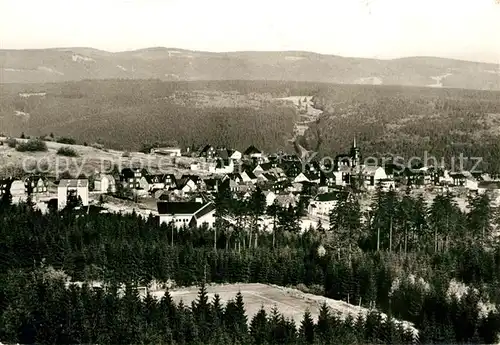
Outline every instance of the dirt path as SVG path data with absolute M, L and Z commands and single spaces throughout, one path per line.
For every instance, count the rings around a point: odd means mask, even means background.
M 313 96 L 290 96 L 292 97 L 280 98 L 278 99 L 293 102 L 297 110 L 301 114 L 298 121 L 294 125 L 294 133 L 293 138 L 289 139 L 289 142 L 294 142 L 298 137 L 303 136 L 309 127 L 312 122 L 313 124 L 324 111 L 314 108 L 314 103 L 312 102 Z

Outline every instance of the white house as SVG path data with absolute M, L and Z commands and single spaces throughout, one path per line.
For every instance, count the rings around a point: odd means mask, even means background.
M 465 185 L 464 186 L 469 190 L 474 191 L 478 191 L 479 185 L 479 183 L 476 179 L 468 177 L 465 181 Z
M 24 182 L 20 180 L 13 180 L 10 186 L 10 192 L 12 197 L 12 201 L 15 203 L 22 202 L 26 200 L 27 194 L 26 186 Z
M 297 175 L 293 181 L 295 183 L 309 182 L 314 183 L 320 183 L 320 177 L 313 174 L 312 174 L 301 172 L 301 173 Z
M 381 180 L 385 180 L 389 179 L 384 168 L 379 166 L 364 166 L 361 171 L 365 179 L 365 184 L 368 189 L 373 189 L 378 185 Z
M 276 199 L 276 194 L 274 192 L 270 191 L 264 191 L 263 193 L 266 199 L 266 205 L 269 206 L 273 204 L 275 199 Z
M 177 228 L 181 228 L 185 226 L 201 226 L 205 224 L 209 227 L 213 227 L 215 220 L 215 205 L 211 202 L 207 203 L 197 202 L 158 202 L 157 204 L 160 224 L 164 223 L 168 224 L 172 224 Z
M 308 213 L 313 216 L 328 216 L 337 203 L 338 201 L 338 193 L 326 193 L 324 194 L 320 194 L 315 197 L 310 203 L 308 207 Z
M 306 175 L 305 174 L 301 172 L 299 175 L 297 175 L 293 181 L 294 183 L 309 182 L 310 182 Z
M 162 175 L 149 175 L 145 177 L 145 178 L 148 184 L 148 189 L 149 191 L 163 189 L 165 188 L 165 183 Z
M 242 158 L 242 153 L 240 151 L 234 150 L 229 150 L 229 154 L 230 154 L 229 158 L 234 161 L 240 161 Z
M 234 161 L 231 159 L 224 160 L 222 159 L 218 159 L 216 165 L 211 167 L 209 171 L 209 172 L 219 174 L 229 174 L 234 172 Z
M 63 179 L 59 182 L 58 189 L 58 210 L 63 209 L 67 204 L 70 198 L 80 199 L 83 206 L 88 206 L 88 179 Z
M 108 193 L 108 192 L 112 193 L 116 192 L 116 183 L 115 179 L 112 175 L 106 174 L 99 174 L 96 178 L 94 182 L 94 191 L 96 191 L 102 193 Z

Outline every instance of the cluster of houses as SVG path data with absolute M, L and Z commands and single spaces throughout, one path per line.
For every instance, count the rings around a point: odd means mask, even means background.
M 207 145 L 199 150 L 197 163 L 191 166 L 192 173 L 179 176 L 172 174 L 154 174 L 144 169 L 130 167 L 122 169 L 117 175 L 97 174 L 88 179 L 64 179 L 53 183 L 57 190 L 57 209 L 63 209 L 72 200 L 78 201 L 82 206 L 89 206 L 89 193 L 106 194 L 113 194 L 119 197 L 126 191 L 136 198 L 150 198 L 156 202 L 158 215 L 160 223 L 169 223 L 178 227 L 207 224 L 210 228 L 215 222 L 214 194 L 226 187 L 236 198 L 245 199 L 249 198 L 258 186 L 263 192 L 267 206 L 275 204 L 285 207 L 297 205 L 301 197 L 307 199 L 307 210 L 310 217 L 325 219 L 336 204 L 340 194 L 352 184 L 370 191 L 380 187 L 385 190 L 394 189 L 401 185 L 420 187 L 431 185 L 461 188 L 480 193 L 496 193 L 495 197 L 499 199 L 500 181 L 496 181 L 485 174 L 453 173 L 445 170 L 428 167 L 398 171 L 389 165 L 384 167 L 364 165 L 361 160 L 360 151 L 354 139 L 350 153 L 338 155 L 330 165 L 318 161 L 302 162 L 297 155 L 279 153 L 267 155 L 252 145 L 243 153 L 225 148 L 217 148 Z M 34 197 L 49 196 L 49 179 L 39 176 L 29 176 L 23 180 L 9 179 L 0 181 L 0 197 L 9 190 L 14 202 L 25 200 L 29 194 Z M 154 148 L 151 153 L 178 157 L 182 152 L 175 148 Z M 208 177 L 202 178 L 195 170 L 206 170 Z

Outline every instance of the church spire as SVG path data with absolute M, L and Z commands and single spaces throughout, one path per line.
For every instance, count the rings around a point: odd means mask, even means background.
M 354 136 L 353 141 L 353 148 L 356 148 L 356 136 Z

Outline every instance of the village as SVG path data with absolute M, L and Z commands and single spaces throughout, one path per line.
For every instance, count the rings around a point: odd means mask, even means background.
M 258 188 L 263 194 L 267 208 L 273 205 L 285 208 L 303 203 L 304 212 L 301 216 L 300 226 L 303 231 L 320 225 L 327 229 L 329 225 L 329 215 L 341 196 L 347 193 L 358 194 L 363 213 L 368 211 L 376 189 L 423 194 L 429 203 L 437 193 L 451 192 L 459 205 L 465 212 L 467 196 L 476 193 L 488 193 L 495 207 L 500 199 L 500 182 L 485 173 L 451 172 L 443 168 L 427 167 L 398 169 L 393 165 L 377 166 L 364 164 L 354 137 L 350 152 L 336 155 L 334 160 L 307 159 L 299 154 L 286 154 L 282 152 L 267 154 L 252 145 L 243 152 L 231 149 L 206 145 L 198 149 L 174 147 L 153 147 L 147 157 L 164 157 L 171 160 L 172 164 L 183 165 L 184 170 L 150 172 L 147 168 L 131 166 L 104 172 L 96 171 L 88 176 L 58 178 L 45 174 L 28 174 L 0 180 L 0 197 L 9 192 L 14 203 L 29 200 L 44 213 L 51 208 L 62 210 L 72 202 L 83 210 L 102 213 L 113 212 L 129 213 L 134 212 L 145 217 L 156 216 L 160 223 L 174 224 L 176 228 L 205 225 L 209 227 L 214 226 L 216 219 L 215 195 L 223 189 L 228 190 L 235 199 L 248 200 Z M 259 227 L 272 231 L 273 219 L 268 213 L 259 218 Z M 174 162 L 188 156 L 190 164 Z M 237 222 L 228 216 L 224 219 L 233 225 Z

